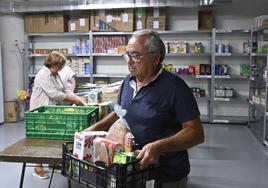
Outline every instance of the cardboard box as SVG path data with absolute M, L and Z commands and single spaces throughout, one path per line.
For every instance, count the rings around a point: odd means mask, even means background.
M 214 21 L 213 14 L 211 10 L 200 10 L 198 13 L 198 29 L 201 30 L 209 30 L 213 28 L 214 26 Z
M 268 18 L 264 19 L 263 18 L 261 25 L 262 26 L 267 26 L 268 24 Z
M 89 32 L 90 29 L 89 18 L 80 18 L 78 19 L 73 19 L 68 21 L 68 32 Z
M 104 102 L 100 103 L 88 103 L 89 106 L 97 106 L 99 109 L 99 120 L 103 119 L 105 117 L 111 112 L 110 105 L 112 103 L 108 102 Z
M 19 119 L 19 115 L 20 111 L 19 110 L 19 106 L 17 102 L 15 101 L 7 101 L 9 102 L 4 102 L 4 116 L 5 122 L 17 122 Z
M 134 20 L 133 13 L 133 9 L 114 9 L 110 10 L 101 10 L 93 11 L 91 16 L 90 23 L 90 27 L 92 31 L 122 31 L 129 32 L 133 31 L 133 24 Z
M 102 102 L 117 102 L 117 98 L 118 98 L 119 91 L 112 91 L 110 92 L 102 92 Z
M 100 91 L 96 89 L 93 89 L 89 91 L 85 96 L 85 99 L 86 97 L 88 103 L 97 103 L 101 102 L 101 91 Z
M 162 31 L 166 30 L 166 17 L 164 16 L 160 17 L 147 17 L 146 26 L 147 29 L 151 29 L 155 30 Z
M 90 131 L 88 132 L 77 132 L 75 133 L 73 149 L 73 156 L 79 159 L 88 161 L 93 162 L 93 140 L 98 137 L 105 137 L 108 133 L 104 131 Z
M 146 28 L 146 18 L 135 18 L 135 30 L 141 30 Z
M 166 18 L 166 9 L 164 8 L 148 8 L 147 11 L 147 17 L 163 17 L 165 16 Z
M 31 32 L 41 33 L 44 32 L 63 32 L 67 31 L 67 19 L 65 19 L 63 14 L 42 14 L 38 15 L 26 15 L 25 18 L 25 28 L 26 32 L 30 33 Z

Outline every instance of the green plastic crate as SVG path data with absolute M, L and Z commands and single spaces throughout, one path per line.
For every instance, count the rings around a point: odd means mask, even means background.
M 83 130 L 98 121 L 98 107 L 92 106 L 86 106 L 88 107 L 82 106 L 43 106 L 38 108 L 31 110 L 25 113 L 26 135 L 27 138 L 38 138 L 57 139 L 61 139 L 68 140 L 73 139 L 75 133 Z

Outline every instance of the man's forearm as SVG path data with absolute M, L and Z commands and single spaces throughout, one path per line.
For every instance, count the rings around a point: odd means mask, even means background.
M 109 114 L 104 118 L 93 125 L 86 129 L 86 131 L 107 131 L 112 124 L 119 118 L 116 114 L 115 112 L 112 112 Z
M 174 135 L 170 137 L 156 141 L 154 142 L 161 152 L 162 153 L 168 152 L 179 151 L 187 149 L 193 146 L 201 143 L 204 142 L 204 134 L 202 126 L 200 122 L 199 117 L 198 119 L 194 120 L 186 125 L 181 131 Z

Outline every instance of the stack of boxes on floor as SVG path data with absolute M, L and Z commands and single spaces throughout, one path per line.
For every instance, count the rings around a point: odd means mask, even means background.
M 5 122 L 9 123 L 10 122 L 17 122 L 19 119 L 20 115 L 19 104 L 18 105 L 17 101 L 6 101 L 4 104 L 4 118 Z

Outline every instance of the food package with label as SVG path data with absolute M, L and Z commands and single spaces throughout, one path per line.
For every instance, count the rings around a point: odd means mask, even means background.
M 114 163 L 113 162 L 114 157 L 114 153 L 117 152 L 123 151 L 123 146 L 117 142 L 112 141 L 101 137 L 98 137 L 93 140 L 93 154 L 94 152 L 93 159 L 93 163 L 98 162 L 96 161 L 101 161 L 105 163 L 105 165 L 109 166 Z
M 93 162 L 93 140 L 98 137 L 105 137 L 108 133 L 105 131 L 87 131 L 89 132 L 83 131 L 85 132 L 77 132 L 75 133 L 73 149 L 73 157 L 75 157 L 82 160 L 86 160 L 92 162 Z
M 114 158 L 113 162 L 119 164 L 125 164 L 135 161 L 136 157 L 136 156 L 134 152 L 115 152 L 114 157 Z
M 188 53 L 188 43 L 186 42 L 179 42 L 177 43 L 178 47 L 177 45 L 178 51 L 178 53 L 184 54 Z

